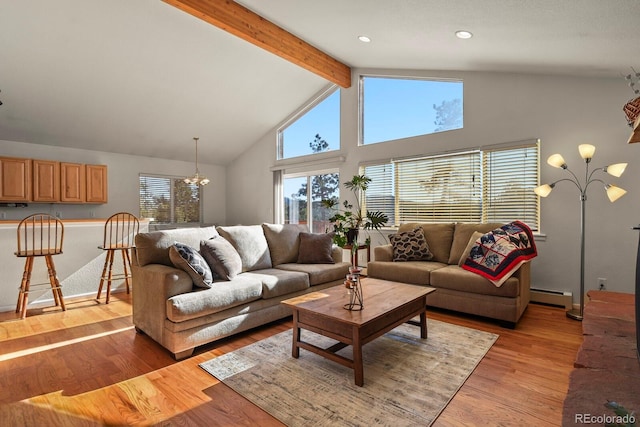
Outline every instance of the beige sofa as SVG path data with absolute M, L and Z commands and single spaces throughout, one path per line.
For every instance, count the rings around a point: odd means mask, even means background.
M 308 232 L 306 226 L 292 225 L 263 224 L 247 226 L 190 228 L 142 233 L 136 236 L 136 247 L 132 259 L 133 291 L 133 322 L 137 331 L 145 333 L 170 351 L 176 359 L 189 357 L 196 347 L 213 341 L 291 315 L 291 310 L 280 304 L 282 300 L 342 283 L 348 271 L 349 263 L 342 262 L 342 248 L 329 246 L 329 256 L 334 263 L 312 264 L 297 263 L 301 232 Z M 176 241 L 198 249 L 201 241 L 216 238 L 221 234 L 239 253 L 242 263 L 242 272 L 229 280 L 215 279 L 210 288 L 196 287 L 190 275 L 172 264 L 169 253 L 170 248 Z
M 417 261 L 393 262 L 393 249 L 391 244 L 374 248 L 374 261 L 368 263 L 368 276 L 377 278 L 435 287 L 437 291 L 429 295 L 428 305 L 491 318 L 503 321 L 506 327 L 514 327 L 528 305 L 530 298 L 530 263 L 526 262 L 499 287 L 477 274 L 463 269 L 458 265 L 471 237 L 475 231 L 486 233 L 499 227 L 503 224 L 468 224 L 464 223 L 430 224 L 402 224 L 397 232 L 410 231 L 419 226 L 423 229 L 430 250 L 434 256 L 431 261 Z

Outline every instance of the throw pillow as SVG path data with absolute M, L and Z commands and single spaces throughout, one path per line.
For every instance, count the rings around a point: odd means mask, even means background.
M 301 264 L 333 264 L 335 262 L 332 256 L 333 238 L 334 233 L 311 233 L 301 232 L 299 236 L 300 240 L 297 262 Z
M 227 240 L 220 236 L 207 240 L 200 241 L 200 251 L 206 261 L 216 275 L 224 280 L 231 280 L 242 271 L 242 261 L 236 249 Z
M 239 254 L 242 261 L 242 272 L 273 268 L 268 245 L 261 225 L 251 225 L 245 226 L 239 225 L 237 226 L 217 226 L 218 233 L 232 244 Z
M 204 288 L 210 288 L 213 283 L 213 277 L 211 269 L 205 260 L 196 249 L 184 244 L 178 243 L 174 243 L 169 249 L 169 256 L 171 261 L 175 267 L 183 270 L 188 273 L 196 286 Z
M 413 230 L 390 235 L 389 238 L 393 248 L 393 261 L 397 261 L 401 262 L 406 261 L 427 261 L 433 259 L 433 254 L 431 253 L 427 244 L 423 229 L 419 227 Z
M 467 245 L 463 251 L 458 263 L 459 266 L 462 266 L 465 262 L 468 257 L 469 257 L 471 250 L 475 244 L 477 240 L 481 238 L 484 234 L 484 233 L 477 231 L 475 231 L 472 235 Z

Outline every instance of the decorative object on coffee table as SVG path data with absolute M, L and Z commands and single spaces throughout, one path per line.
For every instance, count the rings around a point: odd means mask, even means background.
M 350 274 L 347 275 L 344 283 L 349 296 L 349 302 L 343 305 L 345 309 L 353 311 L 359 311 L 364 308 L 363 299 L 362 284 L 360 278 L 362 268 L 355 266 L 349 267 Z
M 595 152 L 595 146 L 588 144 L 582 144 L 578 147 L 580 155 L 585 160 L 585 178 L 582 183 L 578 178 L 568 167 L 563 157 L 559 154 L 553 154 L 548 158 L 547 163 L 552 166 L 557 168 L 561 168 L 571 174 L 571 177 L 558 180 L 550 184 L 544 184 L 535 188 L 535 193 L 541 197 L 547 197 L 558 182 L 569 181 L 576 185 L 580 193 L 581 209 L 581 234 L 580 279 L 580 304 L 579 309 L 574 309 L 567 312 L 567 316 L 576 320 L 582 320 L 584 308 L 584 278 L 585 256 L 585 215 L 586 195 L 589 185 L 594 182 L 599 182 L 604 185 L 608 198 L 612 203 L 624 195 L 626 191 L 616 186 L 608 184 L 601 180 L 593 177 L 594 173 L 600 171 L 605 172 L 616 177 L 620 177 L 626 168 L 627 163 L 618 163 L 595 169 L 589 173 L 589 164 Z

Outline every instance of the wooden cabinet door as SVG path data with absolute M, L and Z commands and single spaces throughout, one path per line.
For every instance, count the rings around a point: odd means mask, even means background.
M 60 163 L 56 161 L 40 160 L 33 160 L 33 202 L 60 202 Z
M 0 158 L 0 201 L 7 202 L 26 202 L 31 200 L 31 160 L 22 158 Z
M 61 172 L 61 195 L 60 200 L 63 202 L 70 202 L 81 203 L 85 202 L 86 189 L 85 166 L 84 164 L 72 163 L 63 163 L 60 164 Z
M 107 169 L 107 165 L 86 165 L 86 202 L 91 203 L 108 203 L 108 192 Z

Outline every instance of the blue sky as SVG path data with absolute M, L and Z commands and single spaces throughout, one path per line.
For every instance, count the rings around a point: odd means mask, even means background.
M 364 110 L 365 114 L 364 133 L 364 144 L 381 142 L 425 134 L 434 132 L 436 115 L 433 105 L 438 105 L 444 100 L 448 101 L 458 98 L 463 99 L 463 86 L 461 81 L 445 81 L 413 79 L 365 77 Z M 312 153 L 309 145 L 318 133 L 329 145 L 329 150 L 336 150 L 340 148 L 340 90 L 336 91 L 285 129 L 283 133 L 283 148 L 284 158 L 295 157 Z

